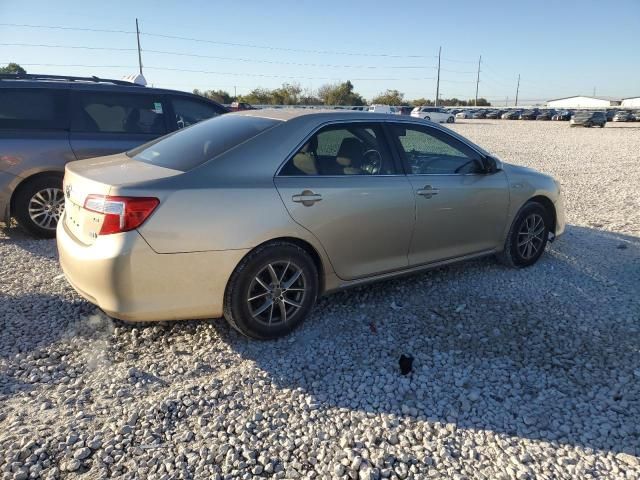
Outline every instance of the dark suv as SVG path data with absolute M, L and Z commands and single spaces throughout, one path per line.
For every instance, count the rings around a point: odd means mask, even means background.
M 70 161 L 123 152 L 161 136 L 211 117 L 228 112 L 226 108 L 211 100 L 184 92 L 145 87 L 130 82 L 89 77 L 2 74 L 0 78 L 0 221 L 8 222 L 13 216 L 23 228 L 38 237 L 49 238 L 55 236 L 56 225 L 64 206 L 62 183 L 65 164 Z

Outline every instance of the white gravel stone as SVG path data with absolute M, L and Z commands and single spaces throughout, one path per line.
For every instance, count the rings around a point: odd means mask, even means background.
M 209 478 L 347 478 L 636 479 L 640 470 L 640 394 L 638 346 L 640 342 L 640 136 L 636 124 L 612 124 L 603 129 L 570 129 L 566 122 L 486 121 L 459 121 L 450 127 L 509 161 L 553 174 L 562 184 L 569 224 L 565 238 L 551 245 L 537 266 L 510 271 L 488 258 L 343 292 L 321 299 L 307 322 L 291 336 L 275 342 L 249 342 L 220 320 L 130 325 L 109 319 L 67 285 L 58 264 L 55 242 L 30 239 L 14 226 L 0 229 L 0 478 Z M 414 356 L 413 373 L 402 378 L 397 360 L 402 353 Z

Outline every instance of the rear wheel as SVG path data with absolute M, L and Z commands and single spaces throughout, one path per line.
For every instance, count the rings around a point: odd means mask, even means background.
M 62 190 L 62 177 L 55 175 L 43 175 L 27 181 L 21 185 L 15 195 L 14 210 L 14 215 L 21 227 L 34 236 L 41 238 L 55 238 L 56 227 L 64 209 L 64 194 Z
M 454 118 L 455 117 L 451 116 L 449 118 L 448 116 L 447 123 L 454 123 Z
M 505 244 L 504 251 L 499 254 L 498 258 L 502 263 L 515 268 L 522 268 L 527 267 L 536 263 L 544 251 L 548 240 L 548 235 L 550 223 L 550 216 L 544 206 L 536 202 L 527 202 L 519 212 L 510 229 Z
M 286 242 L 275 242 L 257 248 L 242 260 L 230 278 L 225 294 L 224 305 L 224 315 L 228 322 L 242 334 L 256 339 L 273 339 L 286 335 L 302 323 L 311 310 L 317 298 L 319 287 L 317 268 L 309 254 L 299 246 Z

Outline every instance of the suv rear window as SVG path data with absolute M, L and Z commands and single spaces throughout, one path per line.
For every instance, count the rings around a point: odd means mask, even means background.
M 111 92 L 77 92 L 72 121 L 72 130 L 76 132 L 97 133 L 119 133 L 160 135 L 166 133 L 165 116 L 165 107 L 162 96 L 147 94 L 138 94 Z
M 212 118 L 146 144 L 127 152 L 128 156 L 136 160 L 176 170 L 187 171 L 196 167 L 217 156 L 235 146 L 255 136 L 281 122 L 273 119 L 228 114 Z
M 68 92 L 60 90 L 25 88 L 1 88 L 0 93 L 0 128 L 19 129 L 65 130 L 69 128 L 68 109 L 67 104 Z

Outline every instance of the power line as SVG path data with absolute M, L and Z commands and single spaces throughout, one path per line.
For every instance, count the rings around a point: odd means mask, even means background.
M 353 52 L 324 50 L 302 49 L 264 45 L 229 42 L 199 38 L 146 32 L 140 32 L 140 35 L 151 37 L 171 39 L 229 46 L 260 49 L 278 51 L 286 51 L 304 53 L 370 57 L 393 58 L 437 58 L 432 55 L 427 56 L 423 55 L 404 55 L 380 53 L 373 53 Z M 0 23 L 0 26 L 5 26 L 25 28 L 55 29 L 73 31 L 85 31 L 105 33 L 136 34 L 136 31 L 115 30 L 59 26 L 24 24 Z
M 200 70 L 177 68 L 161 67 L 157 67 L 146 65 L 145 68 L 151 70 L 170 71 L 209 74 L 248 77 L 273 78 L 278 78 L 312 80 L 321 80 L 332 81 L 337 80 L 337 77 L 314 77 L 290 75 L 283 75 L 263 74 L 236 72 L 228 72 Z M 22 63 L 23 66 L 58 67 L 104 68 L 138 68 L 138 65 L 98 65 L 76 64 L 59 64 L 37 63 Z M 419 77 L 415 78 L 349 78 L 353 81 L 402 81 L 409 80 L 414 81 L 431 80 L 435 77 Z
M 248 58 L 219 56 L 195 54 L 184 52 L 169 51 L 149 49 L 140 49 L 146 53 L 159 54 L 188 57 L 256 63 L 299 66 L 310 67 L 349 68 L 378 69 L 379 68 L 408 69 L 435 69 L 436 65 L 415 65 L 411 66 L 403 65 L 397 66 L 363 65 L 306 63 L 275 61 Z M 34 47 L 43 48 L 76 49 L 96 50 L 105 51 L 137 51 L 136 48 L 95 47 L 88 46 L 74 45 L 44 44 L 18 43 L 0 43 L 0 46 Z M 455 72 L 459 74 L 465 72 Z M 445 70 L 451 72 L 450 70 Z

